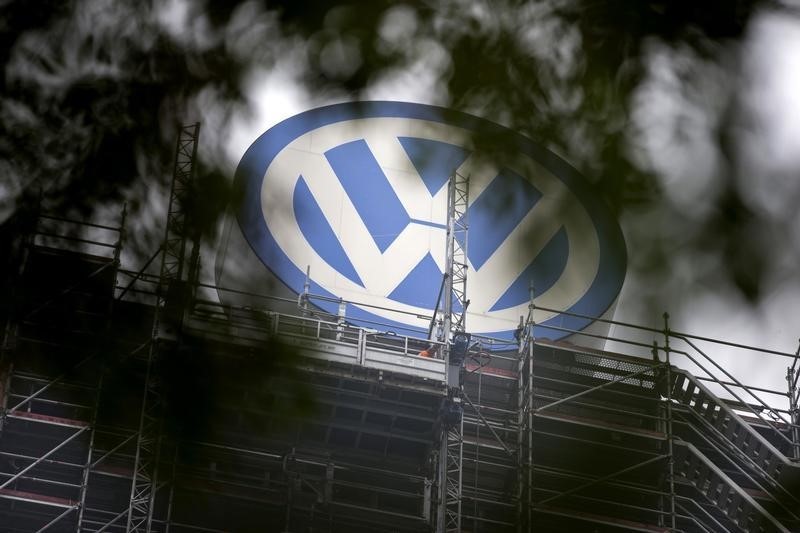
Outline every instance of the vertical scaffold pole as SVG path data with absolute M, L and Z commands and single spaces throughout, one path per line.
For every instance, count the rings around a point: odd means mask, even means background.
M 97 427 L 97 418 L 102 396 L 104 375 L 106 370 L 106 364 L 102 361 L 98 370 L 99 374 L 91 416 L 89 441 L 86 462 L 83 469 L 79 500 L 77 523 L 77 531 L 85 531 L 88 527 L 85 522 L 85 514 L 87 497 L 89 490 L 89 485 L 95 454 L 95 443 Z M 114 275 L 111 283 L 108 302 L 105 328 L 106 334 L 110 335 L 112 324 L 111 319 L 115 302 L 114 292 L 117 286 L 117 280 L 119 271 L 121 255 L 126 235 L 127 204 L 124 204 L 118 229 L 118 239 L 114 246 Z
M 11 364 L 10 359 L 6 354 L 6 349 L 5 345 L 6 339 L 4 337 L 2 346 L 0 346 L 0 436 L 2 436 L 5 421 L 8 399 L 8 394 L 10 385 L 12 365 Z
M 518 357 L 517 372 L 518 376 L 517 395 L 517 426 L 518 430 L 517 441 L 517 461 L 518 465 L 517 474 L 517 529 L 519 533 L 532 531 L 533 481 L 533 419 L 534 403 L 533 360 L 534 338 L 534 295 L 534 287 L 532 281 L 529 288 L 529 298 L 528 315 L 524 322 L 521 316 L 519 325 L 515 334 L 518 341 Z
M 448 206 L 446 272 L 447 277 L 444 306 L 445 334 L 465 331 L 465 320 L 468 303 L 466 295 L 467 275 L 467 238 L 468 228 L 466 219 L 468 204 L 468 179 L 455 172 L 451 177 L 448 188 Z
M 148 533 L 152 531 L 154 504 L 157 483 L 163 398 L 162 385 L 156 371 L 158 359 L 165 343 L 177 343 L 179 339 L 184 301 L 184 276 L 186 257 L 186 244 L 190 229 L 188 208 L 193 190 L 200 123 L 182 127 L 178 137 L 174 170 L 167 217 L 160 274 L 150 347 L 146 365 L 144 390 L 141 408 L 126 528 L 126 532 Z M 170 333 L 165 336 L 161 330 L 161 323 L 172 314 L 168 309 L 174 306 L 176 310 Z
M 800 376 L 800 368 L 797 367 L 800 360 L 800 345 L 796 352 L 792 366 L 787 369 L 787 378 L 791 426 L 792 456 L 795 460 L 800 460 L 800 389 L 798 389 L 798 379 Z
M 456 337 L 465 331 L 465 317 L 469 303 L 466 297 L 467 267 L 467 237 L 468 179 L 454 171 L 448 184 L 446 258 L 443 315 L 443 326 L 438 340 L 444 343 L 447 366 L 448 399 L 443 403 L 442 428 L 437 472 L 438 482 L 438 496 L 436 533 L 456 533 L 461 531 L 462 474 L 463 452 L 463 419 L 461 369 L 464 355 L 454 348 Z
M 86 529 L 84 521 L 84 516 L 91 472 L 94 459 L 97 418 L 102 391 L 103 381 L 103 369 L 101 366 L 90 422 L 90 432 L 87 455 L 81 478 L 81 484 L 79 500 L 77 523 L 77 531 L 83 531 Z
M 525 422 L 524 418 L 525 400 L 526 397 L 525 392 L 524 367 L 525 363 L 524 350 L 524 338 L 519 338 L 517 369 L 517 460 L 517 533 L 524 533 L 526 530 L 527 522 L 524 518 L 525 508 L 524 501 L 526 493 L 524 467 L 524 442 L 525 444 L 524 431 Z M 520 329 L 522 326 L 522 318 L 520 315 Z
M 10 389 L 11 377 L 13 366 L 11 357 L 15 347 L 17 325 L 10 315 L 3 327 L 2 336 L 0 339 L 0 436 L 2 435 L 5 423 L 6 413 L 8 406 L 8 396 Z
M 671 377 L 669 315 L 666 311 L 663 315 L 664 323 L 664 347 L 665 357 L 666 391 L 667 440 L 668 450 L 668 479 L 670 499 L 670 531 L 676 531 L 676 508 L 675 475 L 673 425 L 672 400 L 672 384 Z

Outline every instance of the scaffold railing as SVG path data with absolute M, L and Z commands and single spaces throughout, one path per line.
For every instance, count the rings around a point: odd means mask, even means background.
M 651 347 L 647 343 L 631 340 L 632 336 L 641 338 L 642 333 L 653 335 L 653 339 L 661 338 L 670 340 L 669 348 L 666 343 L 657 350 L 663 353 L 668 349 L 677 367 L 686 367 L 698 380 L 711 384 L 714 394 L 719 394 L 734 411 L 750 416 L 767 426 L 779 441 L 791 447 L 790 429 L 796 426 L 790 418 L 792 407 L 791 392 L 743 383 L 745 379 L 728 370 L 716 359 L 731 349 L 749 356 L 754 363 L 767 358 L 787 361 L 787 365 L 797 366 L 798 354 L 769 349 L 676 331 L 669 328 L 656 328 L 597 317 L 588 317 L 582 314 L 563 312 L 564 315 L 579 318 L 591 318 L 595 321 L 639 334 L 627 337 L 623 335 L 601 335 L 545 324 L 538 324 L 537 328 L 572 334 L 573 342 L 583 339 L 593 339 L 629 347 L 631 354 L 641 354 Z M 715 349 L 713 357 L 709 348 L 702 348 L 699 343 L 705 343 Z M 552 312 L 556 310 L 536 305 L 537 310 Z M 797 378 L 796 373 L 793 381 L 796 386 Z M 795 399 L 799 395 L 795 388 Z
M 540 419 L 543 411 L 574 402 L 578 399 L 618 384 L 628 383 L 644 374 L 650 376 L 651 386 L 658 391 L 663 405 L 662 425 L 666 452 L 663 457 L 668 463 L 669 504 L 668 525 L 674 531 L 678 520 L 708 523 L 708 517 L 682 516 L 677 510 L 687 511 L 687 506 L 680 505 L 675 483 L 687 481 L 701 492 L 726 516 L 733 517 L 736 524 L 748 531 L 788 531 L 783 523 L 800 524 L 800 519 L 795 510 L 800 504 L 791 490 L 797 483 L 800 470 L 794 462 L 796 425 L 790 416 L 793 409 L 792 368 L 788 368 L 789 393 L 746 385 L 698 346 L 699 342 L 715 343 L 713 339 L 670 331 L 667 314 L 662 330 L 607 320 L 603 321 L 618 327 L 628 327 L 663 337 L 663 345 L 652 344 L 653 363 L 649 369 L 642 361 L 641 369 L 626 373 L 608 374 L 601 367 L 621 369 L 619 357 L 597 350 L 592 355 L 598 361 L 592 376 L 602 379 L 601 383 L 563 398 L 551 398 L 533 409 L 535 417 Z M 716 461 L 721 461 L 763 494 L 768 494 L 772 505 L 782 517 L 780 521 L 752 498 L 721 470 Z M 717 344 L 728 348 L 749 349 L 764 356 L 790 357 L 796 362 L 796 355 L 772 350 L 765 350 L 720 340 Z M 573 331 L 575 337 L 585 336 L 629 345 L 640 352 L 645 343 L 593 333 Z M 705 374 L 698 377 L 687 371 L 673 367 L 669 358 L 677 355 Z M 756 393 L 764 393 L 789 399 L 789 409 L 784 409 L 768 404 Z M 555 345 L 579 353 L 593 351 L 562 343 L 537 342 L 536 345 Z M 708 457 L 685 439 L 696 438 L 713 453 Z M 603 481 L 646 465 L 642 462 L 616 471 Z M 558 493 L 557 497 L 567 496 L 600 481 L 596 479 L 573 490 Z M 719 398 L 704 382 L 728 394 L 726 398 Z M 536 500 L 535 507 L 551 503 L 557 496 Z M 693 350 L 675 349 L 677 340 Z M 539 325 L 540 332 L 551 326 Z M 727 499 L 721 495 L 736 494 Z M 566 328 L 552 327 L 563 332 Z M 742 417 L 753 416 L 750 421 Z M 755 421 L 760 430 L 753 427 Z
M 552 329 L 572 335 L 567 342 L 529 337 L 511 365 L 499 369 L 497 363 L 509 358 L 509 350 L 483 350 L 482 360 L 466 371 L 476 379 L 518 380 L 514 426 L 506 423 L 500 410 L 479 395 L 485 385 L 478 385 L 477 394 L 464 396 L 475 415 L 460 417 L 460 443 L 468 442 L 482 457 L 469 459 L 477 464 L 488 459 L 491 446 L 506 454 L 509 450 L 525 460 L 520 461 L 518 509 L 536 516 L 521 519 L 522 529 L 534 525 L 538 515 L 564 513 L 558 503 L 572 500 L 614 503 L 632 514 L 646 511 L 592 492 L 598 485 L 626 489 L 634 486 L 625 476 L 655 466 L 669 472 L 652 495 L 664 498 L 665 505 L 646 509 L 665 530 L 677 530 L 692 520 L 713 530 L 724 526 L 718 513 L 741 516 L 738 523 L 747 530 L 788 530 L 780 521 L 792 519 L 791 493 L 771 503 L 784 516 L 779 520 L 760 503 L 768 494 L 781 494 L 788 472 L 797 470 L 797 353 L 780 352 L 673 331 L 669 327 L 653 328 L 601 319 L 619 330 L 612 336 L 531 323 L 531 330 Z M 191 312 L 204 326 L 205 332 L 227 331 L 231 343 L 275 334 L 319 344 L 354 348 L 354 353 L 384 352 L 388 360 L 410 360 L 442 365 L 441 360 L 418 355 L 431 341 L 418 334 L 401 334 L 384 323 L 348 323 L 347 318 L 316 310 L 304 315 L 269 311 L 269 302 L 281 300 L 265 297 L 264 308 L 224 305 L 212 299 L 194 298 Z M 541 464 L 533 444 L 553 429 L 542 423 L 554 422 L 601 427 L 663 443 L 657 452 L 603 476 L 585 476 Z M 751 385 L 720 362 L 710 345 L 724 350 L 742 350 L 787 361 L 787 392 Z M 581 337 L 629 345 L 631 354 L 616 354 L 579 345 Z M 503 494 L 479 487 L 476 468 L 473 488 L 462 487 L 461 498 L 502 500 Z M 636 399 L 656 407 L 646 412 L 604 400 L 633 394 L 634 389 L 646 392 Z M 133 273 L 123 285 L 131 295 L 158 281 L 154 276 Z M 654 346 L 619 334 L 627 327 L 662 341 Z M 559 490 L 537 484 L 537 479 L 572 479 L 572 486 Z M 715 504 L 699 503 L 684 495 L 690 486 Z M 462 436 L 466 425 L 483 429 L 486 439 Z M 464 517 L 479 523 L 508 523 L 465 512 Z M 627 427 L 625 423 L 611 424 L 615 419 L 646 420 L 642 428 Z M 519 428 L 523 437 L 515 444 L 504 436 Z M 548 349 L 568 353 L 570 357 L 548 359 Z M 482 339 L 485 344 L 496 347 L 507 341 Z M 227 290 L 206 284 L 213 291 Z M 37 466 L 53 458 L 48 454 Z M 635 487 L 644 494 L 651 489 Z
M 668 334 L 673 343 L 670 349 L 674 358 L 683 359 L 691 366 L 698 380 L 712 383 L 735 405 L 735 409 L 762 420 L 764 424 L 776 428 L 786 437 L 786 428 L 798 426 L 791 419 L 793 406 L 800 400 L 800 390 L 797 385 L 800 374 L 797 370 L 798 354 L 767 349 L 670 330 Z M 792 378 L 789 382 L 793 389 L 793 396 L 788 392 L 761 386 L 747 385 L 738 377 L 714 361 L 708 350 L 700 347 L 699 342 L 710 344 L 720 349 L 742 350 L 756 357 L 767 357 L 791 359 Z M 584 339 L 591 341 L 612 342 L 631 348 L 628 353 L 641 358 L 652 350 L 652 344 L 635 341 L 620 335 L 602 335 L 545 324 L 537 324 L 536 329 L 555 331 L 561 335 L 567 333 L 574 343 Z M 592 319 L 621 329 L 628 328 L 633 331 L 650 333 L 655 339 L 664 336 L 664 330 L 612 320 L 572 313 L 564 313 L 569 316 Z M 275 302 L 289 303 L 294 301 L 204 284 L 200 286 L 222 292 L 229 291 L 263 299 L 263 310 L 269 309 Z M 508 341 L 473 335 L 473 339 L 480 340 L 493 351 L 513 348 Z M 397 330 L 397 325 L 358 320 L 367 327 L 382 329 L 388 334 Z M 153 277 L 143 276 L 136 282 L 149 284 L 152 289 Z M 423 335 L 416 330 L 410 330 L 404 335 L 410 338 L 418 338 Z M 346 304 L 369 307 L 359 301 L 341 300 Z M 150 289 L 135 287 L 130 292 L 150 293 Z M 536 309 L 547 312 L 557 311 L 537 305 Z M 310 295 L 310 299 L 326 299 L 322 296 Z M 335 317 L 319 310 L 319 316 Z M 677 343 L 682 343 L 689 349 L 681 349 Z M 779 406 L 782 398 L 788 403 Z M 123 275 L 133 275 L 133 273 L 122 271 Z

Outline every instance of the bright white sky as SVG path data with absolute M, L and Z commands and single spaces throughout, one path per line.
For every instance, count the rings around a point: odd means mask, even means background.
M 744 42 L 741 78 L 746 88 L 745 97 L 757 129 L 744 131 L 739 141 L 742 160 L 750 171 L 751 208 L 779 216 L 798 211 L 787 208 L 788 190 L 795 190 L 800 168 L 800 19 L 766 11 L 754 20 Z M 700 214 L 708 207 L 702 198 L 717 185 L 714 175 L 720 168 L 713 140 L 715 121 L 722 111 L 717 100 L 698 101 L 680 90 L 679 77 L 685 73 L 686 52 L 653 43 L 649 50 L 651 67 L 649 77 L 638 92 L 632 119 L 638 131 L 646 163 L 659 173 L 670 200 L 679 205 L 690 203 Z M 671 302 L 672 327 L 676 330 L 794 353 L 800 334 L 797 317 L 800 289 L 794 276 L 787 275 L 769 279 L 760 304 L 750 308 L 736 292 L 697 289 Z M 226 149 L 232 172 L 239 158 L 256 137 L 281 120 L 308 109 L 345 100 L 337 95 L 311 95 L 298 81 L 298 58 L 288 55 L 272 71 L 253 73 L 247 83 L 254 112 L 237 117 Z M 396 71 L 374 84 L 364 98 L 442 104 L 438 77 L 431 72 L 441 67 L 434 53 L 403 71 Z M 785 390 L 785 374 L 788 360 L 715 347 L 708 352 L 735 375 L 751 384 Z M 615 319 L 657 327 L 662 325 L 660 314 L 651 317 L 639 299 L 644 281 L 630 272 L 618 303 Z M 693 69 L 699 88 L 723 91 L 729 82 L 712 63 Z M 665 132 L 665 126 L 678 121 L 689 122 L 689 137 L 679 140 Z M 675 282 L 664 290 L 680 290 L 686 264 L 676 251 Z M 640 218 L 629 217 L 621 222 L 626 233 L 642 222 Z M 788 237 L 795 242 L 788 250 L 800 249 L 800 224 L 795 224 L 796 231 Z M 788 269 L 795 268 L 791 251 L 785 259 Z M 611 345 L 608 349 L 625 351 L 620 345 Z M 639 338 L 650 343 L 652 337 Z

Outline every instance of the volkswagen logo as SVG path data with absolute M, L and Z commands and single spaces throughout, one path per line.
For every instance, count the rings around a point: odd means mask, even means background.
M 245 151 L 234 180 L 243 200 L 237 216 L 241 231 L 261 262 L 295 293 L 302 292 L 309 267 L 312 293 L 331 298 L 317 304 L 330 314 L 338 311 L 337 298 L 356 303 L 346 305 L 347 320 L 364 324 L 385 324 L 401 333 L 426 331 L 442 283 L 445 255 L 448 179 L 455 171 L 469 179 L 467 256 L 468 260 L 466 329 L 473 333 L 510 340 L 521 315 L 526 315 L 532 281 L 537 305 L 583 316 L 536 310 L 537 336 L 559 339 L 570 333 L 541 326 L 581 330 L 612 306 L 621 288 L 627 262 L 621 229 L 590 184 L 564 160 L 530 140 L 490 121 L 439 107 L 401 102 L 359 102 L 320 107 L 292 117 L 267 130 Z M 514 146 L 501 161 L 486 156 L 479 139 L 495 136 Z

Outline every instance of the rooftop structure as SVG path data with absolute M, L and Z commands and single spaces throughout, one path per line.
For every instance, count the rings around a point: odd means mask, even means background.
M 652 332 L 653 345 L 618 337 L 629 353 L 612 353 L 585 346 L 597 334 L 549 325 L 570 337 L 559 342 L 535 337 L 532 312 L 521 325 L 517 342 L 473 335 L 464 346 L 445 333 L 436 340 L 398 334 L 388 327 L 350 323 L 345 313 L 326 314 L 316 302 L 327 296 L 304 292 L 298 302 L 258 294 L 264 305 L 235 306 L 207 296 L 207 289 L 228 290 L 198 282 L 196 248 L 183 211 L 183 195 L 191 186 L 197 127 L 185 129 L 180 139 L 164 244 L 152 258 L 162 260 L 157 275 L 119 265 L 126 222 L 109 227 L 42 213 L 19 213 L 3 235 L 5 298 L 0 376 L 0 531 L 318 532 L 727 531 L 800 531 L 800 422 L 798 418 L 797 355 L 753 348 L 762 357 L 785 358 L 789 388 L 782 392 L 747 386 L 714 361 L 714 350 L 752 349 L 670 330 L 667 318 L 661 330 L 613 322 L 616 331 Z

